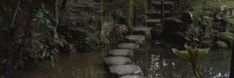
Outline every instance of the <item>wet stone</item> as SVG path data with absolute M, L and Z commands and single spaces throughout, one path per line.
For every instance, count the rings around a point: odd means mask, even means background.
M 119 65 L 130 64 L 131 63 L 131 59 L 127 57 L 115 56 L 111 57 L 105 57 L 104 60 L 106 64 L 111 65 Z
M 162 21 L 159 19 L 147 19 L 146 22 L 149 23 L 158 23 Z
M 130 57 L 134 56 L 133 50 L 129 49 L 113 49 L 109 51 L 108 55 L 115 56 L 130 56 Z
M 136 32 L 141 32 L 147 37 L 145 38 L 151 39 L 151 29 L 153 28 L 149 27 L 137 26 L 139 27 L 134 27 L 132 30 Z
M 136 49 L 140 47 L 138 44 L 134 43 L 120 43 L 120 45 L 119 43 L 117 47 L 119 48 L 126 49 Z
M 151 31 L 151 28 L 150 27 L 146 27 L 141 26 L 137 27 L 135 27 L 134 26 L 133 31 Z
M 128 41 L 133 41 L 140 44 L 144 44 L 145 40 L 146 39 L 144 35 L 129 35 L 125 37 L 127 38 L 126 39 L 130 40 Z
M 110 72 L 114 74 L 116 74 L 120 76 L 125 75 L 132 75 L 136 74 L 134 75 L 139 74 L 142 72 L 139 66 L 135 65 L 114 65 L 116 66 L 111 66 L 110 68 Z
M 140 75 L 125 75 L 127 76 L 118 77 L 121 78 L 146 78 Z

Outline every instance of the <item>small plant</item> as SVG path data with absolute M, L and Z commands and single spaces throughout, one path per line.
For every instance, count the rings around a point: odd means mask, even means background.
M 203 77 L 199 69 L 198 59 L 199 60 L 203 58 L 207 55 L 208 55 L 209 50 L 211 45 L 214 40 L 214 32 L 212 27 L 213 25 L 211 20 L 212 20 L 211 18 L 207 16 L 203 16 L 201 17 L 197 15 L 193 15 L 192 14 L 193 13 L 189 12 L 189 17 L 191 21 L 190 23 L 186 23 L 186 21 L 185 19 L 184 25 L 186 25 L 187 29 L 186 31 L 182 32 L 178 32 L 179 35 L 183 36 L 186 41 L 186 45 L 185 43 L 184 48 L 185 49 L 181 50 L 173 48 L 171 49 L 175 55 L 182 59 L 187 61 L 191 63 L 193 72 L 196 78 L 203 78 Z M 196 17 L 194 18 L 193 16 L 194 16 Z
M 184 45 L 185 49 L 186 50 L 180 50 L 173 48 L 172 49 L 172 50 L 176 56 L 180 57 L 182 59 L 190 62 L 192 66 L 193 72 L 196 78 L 203 78 L 203 77 L 199 69 L 199 67 L 198 60 L 204 58 L 207 54 L 208 56 L 208 53 L 210 49 L 211 48 L 202 48 L 192 47 L 186 44 Z
M 191 20 L 194 22 L 190 24 L 186 24 L 188 25 L 188 27 L 187 31 L 183 32 L 179 32 L 178 34 L 182 35 L 185 39 L 187 43 L 184 46 L 185 49 L 184 50 L 180 50 L 178 49 L 172 48 L 172 50 L 174 54 L 182 59 L 190 62 L 192 66 L 193 72 L 196 78 L 204 78 L 199 70 L 199 66 L 198 61 L 199 60 L 205 57 L 208 53 L 210 49 L 210 45 L 213 41 L 213 32 L 210 31 L 212 30 L 207 30 L 213 25 L 208 22 L 200 21 L 198 21 L 203 23 L 201 24 L 195 24 L 194 21 L 194 19 L 191 14 Z M 202 28 L 201 26 L 206 26 Z
M 51 61 L 52 66 L 54 66 L 54 62 L 56 61 L 59 56 L 59 48 L 63 47 L 66 43 L 65 38 L 64 40 L 63 36 L 59 35 L 57 31 L 57 26 L 54 24 L 58 22 L 50 15 L 51 13 L 47 10 L 43 4 L 42 3 L 42 7 L 39 9 L 34 11 L 34 15 L 32 20 L 34 25 L 31 33 L 32 33 L 31 39 L 32 41 L 32 53 L 31 57 L 35 59 L 49 59 L 47 60 Z
M 112 42 L 111 37 L 114 35 L 113 30 L 113 24 L 114 24 L 112 20 L 110 18 L 107 22 L 107 20 L 104 20 L 102 28 L 100 32 L 97 31 L 93 32 L 88 30 L 83 32 L 84 34 L 83 36 L 82 34 L 81 40 L 79 42 L 80 47 L 79 47 L 80 49 L 89 50 L 90 48 L 92 49 L 96 49 L 105 44 L 108 44 Z

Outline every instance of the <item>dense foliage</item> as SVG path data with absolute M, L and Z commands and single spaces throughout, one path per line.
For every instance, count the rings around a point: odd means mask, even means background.
M 0 76 L 6 73 L 5 75 L 15 69 L 25 68 L 38 66 L 45 62 L 50 62 L 53 67 L 55 62 L 62 53 L 69 53 L 75 49 L 75 52 L 84 51 L 88 51 L 97 49 L 101 47 L 106 44 L 112 44 L 116 43 L 124 38 L 122 35 L 128 31 L 127 22 L 127 11 L 128 4 L 125 0 L 119 1 L 108 1 L 104 0 L 100 2 L 94 0 L 81 2 L 76 0 L 66 1 L 68 0 L 50 0 L 52 1 L 44 0 L 37 1 L 23 0 L 19 0 L 15 1 L 11 0 L 3 0 L 0 4 L 0 52 L 0 72 Z M 100 13 L 100 9 L 104 9 L 102 13 Z
M 137 16 L 146 16 L 143 14 L 147 13 L 147 0 L 88 0 L 86 3 L 86 0 L 17 0 L 2 0 L 0 4 L 0 73 L 8 71 L 13 69 L 17 69 L 37 66 L 44 62 L 49 61 L 53 66 L 55 62 L 62 53 L 68 53 L 75 49 L 75 52 L 95 50 L 101 47 L 106 44 L 112 44 L 116 43 L 124 38 L 123 34 L 126 34 L 134 22 Z M 204 45 L 203 43 L 215 45 L 215 44 L 210 42 L 215 42 L 220 45 L 225 45 L 226 43 L 230 45 L 233 39 L 233 26 L 224 27 L 222 22 L 213 22 L 218 14 L 223 11 L 221 6 L 225 5 L 229 7 L 233 7 L 234 1 L 232 0 L 224 0 L 226 1 L 218 0 L 179 0 L 178 6 L 175 9 L 178 15 L 184 12 L 191 12 L 193 16 L 193 24 L 183 24 L 188 26 L 187 31 L 179 33 L 188 41 L 186 42 L 194 44 L 197 46 Z M 142 20 L 147 18 L 138 18 L 137 20 Z M 193 25 L 194 27 L 188 27 Z
M 203 78 L 201 73 L 199 70 L 199 65 L 197 61 L 199 59 L 205 55 L 207 55 L 210 47 L 226 48 L 230 47 L 234 38 L 233 39 L 234 34 L 232 31 L 233 25 L 231 25 L 227 19 L 229 19 L 229 15 L 227 13 L 227 9 L 229 8 L 233 8 L 233 5 L 234 1 L 230 0 L 224 0 L 226 1 L 220 0 L 180 0 L 180 5 L 177 6 L 179 10 L 177 13 L 180 15 L 181 13 L 182 12 L 182 18 L 186 18 L 186 21 L 182 20 L 183 25 L 187 27 L 186 31 L 177 32 L 185 38 L 186 42 L 183 50 L 179 50 L 174 48 L 172 48 L 172 50 L 176 56 L 180 57 L 181 59 L 189 61 L 191 63 L 195 77 L 198 78 Z M 183 17 L 183 16 L 187 16 L 185 17 Z M 189 22 L 187 21 L 190 20 Z

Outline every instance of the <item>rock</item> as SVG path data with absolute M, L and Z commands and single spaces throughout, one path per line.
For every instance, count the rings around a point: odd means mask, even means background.
M 218 41 L 216 42 L 215 43 L 215 44 L 217 47 L 226 48 L 229 46 L 224 42 L 222 41 Z
M 138 75 L 128 75 L 119 77 L 120 78 L 145 78 L 145 77 Z
M 149 27 L 146 27 L 140 26 L 138 27 L 134 27 L 132 30 L 136 32 L 141 32 L 139 33 L 143 32 L 142 36 L 143 34 L 147 37 L 145 38 L 151 39 L 151 29 L 153 28 Z
M 151 27 L 147 27 L 139 26 L 140 27 L 135 27 L 131 30 L 136 31 L 142 31 L 146 32 L 147 31 L 151 31 L 152 28 Z
M 135 65 L 114 65 L 116 66 L 112 66 L 111 65 L 110 70 L 111 73 L 119 75 L 119 76 L 126 75 L 140 74 L 142 71 L 139 66 Z
M 140 44 L 144 44 L 145 40 L 145 36 L 143 35 L 129 35 L 125 37 L 127 38 L 126 39 L 130 40 L 128 41 L 133 41 Z
M 193 21 L 193 16 L 191 12 L 183 12 L 181 18 L 182 22 L 186 24 L 191 24 L 195 21 Z
M 134 43 L 121 43 L 120 45 L 119 43 L 117 47 L 119 48 L 128 49 L 136 49 L 140 47 L 138 44 Z
M 127 26 L 123 24 L 119 25 L 118 26 L 118 31 L 122 33 L 125 33 L 129 31 Z
M 106 64 L 111 65 L 122 65 L 131 63 L 131 59 L 127 57 L 118 56 L 115 56 L 111 57 L 105 57 L 104 60 Z
M 117 56 L 131 56 L 131 58 L 134 54 L 133 55 L 133 50 L 129 49 L 113 49 L 109 51 L 108 55 Z
M 157 23 L 161 22 L 161 19 L 148 19 L 144 22 L 151 23 Z

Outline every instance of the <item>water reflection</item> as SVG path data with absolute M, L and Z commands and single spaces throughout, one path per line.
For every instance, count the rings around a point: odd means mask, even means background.
M 155 48 L 151 48 L 146 54 L 145 51 L 143 56 L 138 54 L 136 59 L 140 60 L 140 63 L 139 61 L 136 63 L 144 67 L 143 69 L 146 71 L 146 76 L 150 78 L 195 78 L 193 75 L 192 69 L 190 63 L 189 63 L 174 56 L 174 55 L 169 49 L 165 49 L 154 47 Z M 211 50 L 208 57 L 207 57 L 203 60 L 199 62 L 201 66 L 201 71 L 205 78 L 229 78 L 230 69 L 231 57 L 231 50 L 219 49 L 215 49 Z M 143 52 L 139 52 L 139 53 L 143 53 Z M 149 59 L 146 58 L 150 57 Z M 148 63 L 147 62 L 148 59 Z
M 33 70 L 18 71 L 14 78 L 106 78 L 107 74 L 107 73 L 104 69 L 104 67 L 102 61 L 106 51 L 104 48 L 104 51 L 97 52 L 81 53 L 73 54 L 65 57 L 55 64 L 55 68 L 52 68 L 52 67 L 48 65 L 40 67 L 41 68 L 31 69 Z

